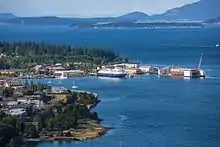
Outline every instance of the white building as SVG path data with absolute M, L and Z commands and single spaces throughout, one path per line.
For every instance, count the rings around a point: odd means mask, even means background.
M 41 100 L 32 100 L 31 103 L 33 104 L 38 108 L 44 108 L 45 106 L 44 102 Z
M 18 105 L 19 102 L 17 101 L 8 101 L 7 104 L 9 106 L 13 106 Z
M 65 78 L 70 77 L 76 75 L 84 74 L 84 71 L 80 70 L 61 70 L 59 71 L 54 71 L 54 73 L 55 77 L 60 78 Z
M 26 98 L 17 98 L 17 102 L 19 102 L 29 104 L 30 102 L 31 101 Z
M 64 87 L 52 87 L 51 89 L 52 93 L 57 94 L 63 93 L 67 93 L 68 91 L 68 89 Z
M 148 72 L 152 71 L 153 69 L 153 67 L 151 66 L 140 66 L 139 69 L 142 70 L 142 71 L 147 73 Z
M 8 114 L 9 113 L 11 115 L 16 116 L 21 115 L 25 115 L 26 114 L 26 110 L 21 108 L 16 108 L 9 110 Z
M 120 64 L 116 64 L 113 66 L 118 67 L 132 68 L 138 68 L 139 66 L 139 64 L 127 63 L 124 63 Z

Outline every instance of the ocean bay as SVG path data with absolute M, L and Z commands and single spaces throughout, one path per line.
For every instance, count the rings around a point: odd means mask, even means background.
M 93 47 L 102 47 L 117 50 L 121 55 L 133 60 L 140 61 L 144 64 L 173 65 L 177 65 L 194 67 L 198 66 L 200 54 L 204 53 L 204 60 L 201 67 L 206 71 L 208 77 L 205 79 L 194 79 L 188 80 L 146 75 L 139 78 L 129 79 L 101 79 L 94 77 L 75 78 L 75 80 L 80 89 L 86 90 L 98 93 L 102 102 L 95 109 L 104 120 L 103 124 L 116 127 L 104 136 L 87 142 L 47 142 L 36 145 L 39 147 L 58 146 L 71 146 L 73 145 L 85 147 L 90 146 L 100 147 L 107 146 L 111 147 L 118 146 L 121 141 L 122 146 L 130 147 L 141 146 L 187 146 L 185 147 L 198 146 L 220 146 L 219 137 L 219 116 L 220 112 L 219 108 L 220 100 L 218 99 L 220 95 L 219 89 L 220 79 L 220 50 L 214 46 L 220 41 L 220 28 L 182 29 L 74 29 L 76 30 L 63 27 L 50 27 L 42 28 L 40 27 L 10 26 L 0 28 L 0 40 L 14 41 L 27 40 L 54 43 L 79 45 L 83 45 Z M 61 85 L 71 89 L 72 80 L 62 80 Z M 55 79 L 52 84 L 57 82 Z M 47 83 L 47 80 L 42 81 Z

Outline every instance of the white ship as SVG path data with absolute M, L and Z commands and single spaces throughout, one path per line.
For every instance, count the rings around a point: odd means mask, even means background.
M 97 76 L 103 77 L 107 77 L 120 78 L 125 78 L 127 74 L 125 73 L 123 69 L 119 68 L 112 68 L 114 69 L 109 68 L 105 68 L 100 70 L 99 70 L 97 74 Z

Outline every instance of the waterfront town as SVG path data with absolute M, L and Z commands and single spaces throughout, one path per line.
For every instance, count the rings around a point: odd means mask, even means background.
M 16 130 L 9 133 L 9 137 L 6 134 L 2 146 L 11 142 L 16 143 L 18 139 L 24 142 L 47 140 L 80 140 L 82 141 L 98 137 L 106 133 L 112 127 L 106 127 L 101 125 L 102 119 L 98 117 L 98 113 L 90 111 L 93 108 L 100 102 L 98 94 L 77 89 L 77 88 L 70 89 L 60 86 L 53 86 L 49 84 L 37 83 L 32 81 L 40 78 L 45 79 L 51 78 L 64 79 L 79 77 L 92 76 L 114 78 L 134 78 L 139 77 L 144 74 L 151 74 L 161 76 L 192 78 L 205 77 L 205 72 L 201 69 L 202 55 L 197 68 L 189 68 L 173 66 L 165 66 L 143 65 L 123 59 L 116 53 L 99 50 L 78 49 L 66 47 L 66 55 L 59 55 L 59 50 L 53 52 L 52 50 L 60 47 L 53 46 L 47 51 L 43 50 L 48 56 L 37 53 L 39 52 L 36 48 L 40 49 L 49 45 L 30 43 L 23 44 L 28 47 L 37 46 L 28 54 L 20 52 L 12 47 L 12 51 L 7 53 L 7 43 L 0 43 L 2 53 L 0 55 L 0 116 L 1 120 L 0 123 L 2 131 L 6 132 L 10 130 Z M 65 60 L 62 56 L 67 56 Z M 71 62 L 72 58 L 76 60 Z M 70 53 L 74 54 L 71 57 Z M 7 126 L 8 123 L 12 125 Z M 15 44 L 11 44 L 13 47 Z M 29 54 L 35 54 L 34 56 Z M 59 59 L 57 63 L 57 58 Z
M 174 76 L 185 77 L 193 78 L 198 77 L 205 77 L 205 73 L 204 72 L 200 67 L 196 68 L 186 68 L 174 66 L 161 66 L 145 65 L 141 65 L 138 63 L 123 63 L 111 65 L 106 65 L 92 69 L 92 72 L 88 72 L 84 70 L 81 69 L 80 66 L 85 66 L 84 63 L 74 63 L 75 66 L 74 69 L 71 69 L 68 64 L 64 65 L 60 63 L 56 63 L 55 65 L 37 65 L 33 66 L 29 72 L 24 72 L 24 70 L 0 70 L 0 78 L 12 78 L 23 79 L 44 78 L 56 78 L 60 79 L 77 77 L 90 76 L 105 76 L 114 78 L 114 74 L 116 78 L 121 78 L 113 71 L 119 71 L 125 75 L 123 78 L 126 77 L 133 77 L 144 74 L 152 74 L 160 76 L 167 76 L 176 77 Z M 104 71 L 104 74 L 100 74 L 100 73 Z
M 128 63 L 123 63 L 111 65 L 105 65 L 93 70 L 95 72 L 89 73 L 78 68 L 70 69 L 68 66 L 58 63 L 54 65 L 35 65 L 27 74 L 22 70 L 5 69 L 0 71 L 1 78 L 0 79 L 0 109 L 5 115 L 19 117 L 19 124 L 31 128 L 21 130 L 19 131 L 24 132 L 23 136 L 26 141 L 31 141 L 35 138 L 40 138 L 37 140 L 85 140 L 95 138 L 105 133 L 111 128 L 100 125 L 100 120 L 101 120 L 95 112 L 90 112 L 90 109 L 96 106 L 100 101 L 98 98 L 98 94 L 74 89 L 73 91 L 60 86 L 50 86 L 46 84 L 38 83 L 33 83 L 32 79 L 43 78 L 54 78 L 63 79 L 75 77 L 90 76 L 98 76 L 114 78 L 133 78 L 138 77 L 143 74 L 152 74 L 160 76 L 194 77 L 205 77 L 203 71 L 204 70 L 172 67 L 140 66 L 140 64 Z M 63 120 L 67 119 L 68 124 L 61 126 Z M 44 115 L 51 115 L 48 120 Z M 69 120 L 69 116 L 73 116 L 73 118 Z M 77 66 L 82 65 L 78 62 Z M 74 112 L 75 114 L 70 114 L 70 112 Z M 60 115 L 60 117 L 55 117 Z
M 9 77 L 28 78 L 64 78 L 84 76 L 93 75 L 98 76 L 122 78 L 129 77 L 134 77 L 134 76 L 147 73 L 148 74 L 155 74 L 159 76 L 174 76 L 194 78 L 195 77 L 205 77 L 205 72 L 201 68 L 202 60 L 203 56 L 202 53 L 199 62 L 198 67 L 192 68 L 181 67 L 175 66 L 166 66 L 144 65 L 131 61 L 126 58 L 122 58 L 119 53 L 103 49 L 91 49 L 79 47 L 65 46 L 31 42 L 17 42 L 13 43 L 5 42 L 0 42 L 0 69 L 2 69 L 0 73 L 0 77 L 9 76 Z
M 0 117 L 1 118 L 0 123 L 12 122 L 16 124 L 16 130 L 20 132 L 19 135 L 24 142 L 28 141 L 55 140 L 85 140 L 94 138 L 106 133 L 106 131 L 111 128 L 100 125 L 101 120 L 98 116 L 96 112 L 92 112 L 89 110 L 97 105 L 100 101 L 97 94 L 85 91 L 75 90 L 71 91 L 63 87 L 54 87 L 50 86 L 40 83 L 34 83 L 31 81 L 26 81 L 23 83 L 17 79 L 10 78 L 8 79 L 0 79 L 0 108 L 1 112 Z M 6 144 L 12 140 L 6 140 L 5 141 Z M 1 129 L 5 129 L 2 126 Z M 15 133 L 10 135 L 16 135 Z M 16 140 L 11 141 L 13 142 Z

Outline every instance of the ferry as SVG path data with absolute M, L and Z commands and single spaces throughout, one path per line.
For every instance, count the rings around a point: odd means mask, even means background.
M 102 69 L 97 72 L 97 76 L 104 77 L 120 78 L 124 78 L 128 75 L 124 72 L 124 70 L 120 68 L 112 68 L 114 69 L 109 68 L 106 68 Z

